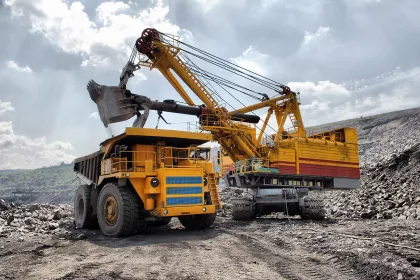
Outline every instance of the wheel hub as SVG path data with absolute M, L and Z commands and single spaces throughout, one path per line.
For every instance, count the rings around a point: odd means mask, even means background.
M 109 195 L 109 196 L 106 197 L 104 204 L 104 217 L 107 224 L 111 226 L 115 225 L 117 221 L 118 217 L 118 204 L 114 196 Z

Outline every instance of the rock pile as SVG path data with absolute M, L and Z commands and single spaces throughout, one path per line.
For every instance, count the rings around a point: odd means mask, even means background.
M 15 237 L 24 240 L 25 237 L 30 236 L 53 235 L 66 235 L 73 227 L 73 220 L 72 207 L 68 205 L 32 204 L 17 206 L 13 204 L 6 203 L 4 200 L 0 200 L 0 237 Z
M 361 173 L 361 188 L 350 192 L 334 193 L 330 193 L 326 202 L 327 212 L 333 217 L 343 217 L 373 219 L 388 219 L 392 218 L 407 219 L 420 219 L 420 144 L 415 145 L 407 148 L 399 153 L 393 153 L 388 156 L 386 160 L 382 160 L 378 164 L 363 167 Z

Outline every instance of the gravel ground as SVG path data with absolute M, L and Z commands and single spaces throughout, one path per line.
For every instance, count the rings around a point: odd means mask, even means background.
M 201 231 L 186 231 L 176 219 L 167 226 L 156 228 L 146 228 L 140 234 L 126 238 L 106 238 L 97 230 L 87 231 L 67 228 L 68 233 L 64 235 L 47 229 L 44 234 L 34 235 L 29 232 L 22 232 L 18 235 L 10 234 L 0 237 L 0 279 L 420 279 L 420 249 L 418 245 L 420 241 L 420 220 L 329 220 L 315 223 L 297 219 L 277 218 L 260 218 L 250 222 L 233 221 L 228 218 L 219 217 L 212 228 Z

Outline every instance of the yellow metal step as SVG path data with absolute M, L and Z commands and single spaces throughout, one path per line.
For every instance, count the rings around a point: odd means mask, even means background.
M 209 189 L 212 203 L 216 208 L 217 209 L 221 209 L 221 201 L 220 196 L 216 183 L 215 178 L 215 174 L 213 173 L 209 173 L 208 176 Z

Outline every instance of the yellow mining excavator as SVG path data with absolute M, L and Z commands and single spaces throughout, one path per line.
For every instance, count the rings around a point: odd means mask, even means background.
M 307 195 L 310 190 L 354 189 L 359 187 L 358 143 L 356 129 L 346 128 L 310 135 L 305 130 L 299 108 L 299 94 L 292 91 L 289 87 L 180 41 L 178 37 L 166 34 L 150 28 L 145 30 L 136 42 L 129 60 L 122 72 L 119 86 L 111 87 L 98 85 L 93 80 L 87 85 L 92 100 L 96 103 L 104 125 L 125 120 L 137 115 L 133 126 L 120 135 L 107 140 L 102 144 L 99 152 L 75 160 L 75 171 L 86 184 L 78 188 L 75 199 L 75 218 L 77 227 L 88 227 L 97 221 L 104 234 L 115 236 L 131 234 L 139 224 L 160 225 L 165 224 L 173 217 L 178 217 L 184 226 L 191 229 L 208 227 L 213 223 L 216 211 L 222 206 L 216 184 L 222 176 L 227 187 L 246 188 L 248 195 L 234 200 L 232 219 L 249 219 L 273 212 L 283 212 L 289 215 L 299 214 L 303 219 L 322 219 L 324 215 L 322 200 L 314 199 Z M 127 80 L 142 67 L 159 70 L 179 94 L 187 105 L 170 100 L 162 102 L 152 101 L 148 97 L 134 94 L 126 88 Z M 157 110 L 161 119 L 163 112 L 197 115 L 200 132 L 191 132 L 143 128 L 150 110 Z M 228 79 L 228 75 L 215 74 L 199 66 L 198 61 L 207 63 L 240 79 L 246 79 L 246 84 L 256 84 L 260 89 L 251 88 Z M 210 150 L 201 146 L 208 141 L 217 141 L 221 147 L 214 164 L 222 166 L 216 171 L 208 155 Z M 246 106 L 238 94 L 258 100 L 255 104 Z M 197 105 L 181 84 L 180 79 L 201 102 Z M 257 125 L 261 119 L 254 113 L 267 108 L 261 127 Z M 235 100 L 241 104 L 240 108 L 234 108 L 227 100 Z M 291 129 L 284 129 L 287 119 L 291 124 Z M 217 86 L 223 93 L 216 91 Z M 267 94 L 261 88 L 272 93 Z

